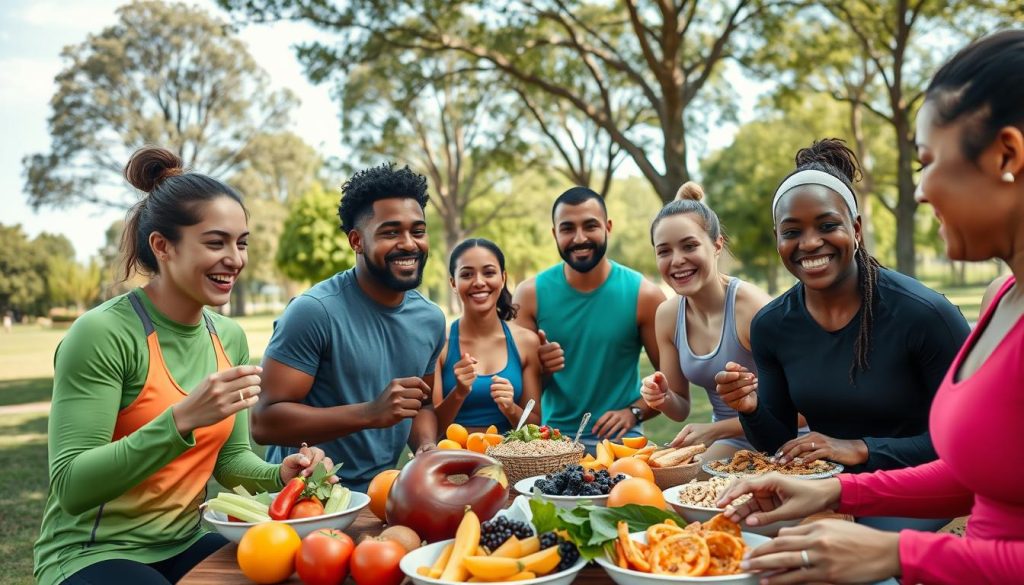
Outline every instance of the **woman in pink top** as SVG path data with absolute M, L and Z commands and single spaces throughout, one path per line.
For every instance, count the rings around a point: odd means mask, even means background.
M 755 498 L 727 512 L 732 519 L 753 525 L 806 516 L 826 508 L 856 515 L 892 515 L 938 518 L 971 514 L 965 537 L 905 530 L 898 533 L 881 532 L 850 522 L 825 520 L 781 530 L 778 538 L 753 550 L 743 567 L 767 572 L 761 583 L 773 585 L 810 582 L 859 583 L 895 577 L 909 584 L 1024 584 L 1024 434 L 1019 429 L 1024 416 L 1024 292 L 1016 283 L 1024 276 L 1024 29 L 993 34 L 965 48 L 935 74 L 917 120 L 918 154 L 923 167 L 916 199 L 933 205 L 950 259 L 972 261 L 1000 258 L 1009 265 L 1014 276 L 999 282 L 981 319 L 950 368 L 934 400 L 928 423 L 939 460 L 916 467 L 819 481 L 800 481 L 772 475 L 734 483 L 719 502 L 724 506 L 743 493 L 754 492 Z

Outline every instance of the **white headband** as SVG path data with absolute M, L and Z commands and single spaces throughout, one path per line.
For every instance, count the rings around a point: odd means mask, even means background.
M 859 213 L 855 197 L 850 188 L 840 180 L 832 175 L 822 171 L 809 169 L 794 173 L 781 184 L 775 193 L 772 205 L 773 219 L 779 200 L 783 194 L 796 187 L 806 185 L 818 185 L 826 187 L 834 191 L 840 195 L 855 218 Z

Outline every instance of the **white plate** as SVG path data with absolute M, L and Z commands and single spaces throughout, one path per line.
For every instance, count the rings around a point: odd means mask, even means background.
M 587 501 L 596 506 L 605 507 L 609 494 L 597 496 L 558 496 L 545 494 L 538 489 L 535 493 L 543 500 L 552 503 L 560 508 L 571 509 L 582 502 Z M 528 498 L 532 497 L 534 493 L 534 484 L 537 480 L 544 479 L 546 475 L 538 475 L 521 480 L 514 485 L 514 489 Z M 623 474 L 628 478 L 631 476 Z
M 832 470 L 813 474 L 786 474 L 786 477 L 801 479 L 812 480 L 829 478 L 839 474 L 844 470 L 844 465 L 837 463 L 828 460 L 828 463 L 833 466 Z M 731 458 L 722 459 L 705 462 L 702 466 L 703 471 L 713 476 L 726 477 L 736 477 L 755 476 L 760 474 L 748 473 L 731 473 L 715 470 L 709 467 L 711 463 L 729 463 Z
M 620 585 L 663 585 L 667 583 L 713 583 L 717 585 L 755 585 L 759 583 L 760 575 L 751 573 L 742 573 L 733 575 L 689 577 L 665 575 L 656 575 L 628 569 L 622 569 L 604 557 L 596 557 L 595 562 L 605 569 L 614 582 Z M 742 532 L 743 538 L 749 548 L 753 548 L 767 542 L 769 538 L 747 532 Z M 633 540 L 646 543 L 646 532 L 637 532 L 630 535 Z
M 446 545 L 454 541 L 454 538 L 424 546 L 406 554 L 400 561 L 400 568 L 415 585 L 448 585 L 456 582 L 429 578 L 417 574 L 416 569 L 423 566 L 431 567 L 437 559 Z M 563 571 L 528 580 L 516 581 L 516 585 L 531 585 L 535 584 L 556 585 L 569 585 L 586 565 L 586 561 L 581 558 L 571 567 Z
M 680 515 L 689 522 L 705 522 L 723 511 L 720 509 L 695 506 L 681 503 L 678 496 L 681 491 L 690 484 L 684 484 L 663 490 L 663 495 L 667 503 Z M 796 519 L 771 523 L 763 526 L 751 526 L 743 525 L 742 529 L 747 532 L 769 537 L 775 537 L 781 528 L 799 524 L 802 520 Z
M 364 493 L 352 491 L 350 500 L 346 509 L 336 513 L 309 518 L 280 521 L 293 527 L 301 538 L 321 528 L 344 530 L 356 520 L 360 510 L 369 505 L 370 497 Z M 257 523 L 233 522 L 228 521 L 225 514 L 212 511 L 204 506 L 203 519 L 213 526 L 215 530 L 228 539 L 238 543 L 247 530 Z

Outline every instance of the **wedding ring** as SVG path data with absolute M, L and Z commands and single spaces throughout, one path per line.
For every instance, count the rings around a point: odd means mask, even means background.
M 243 402 L 245 401 L 245 397 L 243 391 L 241 390 L 239 390 L 239 399 L 242 403 Z
M 803 564 L 803 568 L 810 568 L 812 565 L 810 561 L 809 556 L 807 550 L 802 550 L 800 551 Z

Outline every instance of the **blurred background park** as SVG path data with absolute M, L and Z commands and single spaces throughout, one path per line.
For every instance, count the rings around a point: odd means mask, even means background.
M 570 185 L 586 185 L 604 195 L 614 224 L 608 255 L 658 281 L 648 234 L 649 220 L 685 180 L 700 181 L 730 236 L 729 270 L 777 294 L 793 284 L 776 254 L 768 205 L 777 183 L 792 169 L 794 153 L 817 137 L 843 137 L 860 157 L 865 174 L 857 186 L 870 250 L 886 265 L 912 275 L 944 293 L 974 322 L 985 284 L 1006 269 L 997 263 L 967 264 L 946 261 L 931 211 L 915 203 L 914 119 L 928 77 L 955 49 L 989 31 L 1024 24 L 1019 0 L 407 0 L 205 0 L 201 2 L 12 0 L 0 7 L 0 217 L 0 312 L 13 322 L 0 339 L 0 582 L 31 583 L 31 550 L 46 492 L 46 429 L 53 352 L 64 330 L 85 310 L 142 282 L 122 279 L 116 270 L 123 215 L 137 197 L 119 175 L 131 151 L 148 142 L 177 150 L 190 167 L 225 180 L 243 193 L 251 213 L 249 263 L 226 311 L 240 319 L 258 362 L 276 316 L 290 298 L 312 283 L 350 266 L 354 257 L 336 223 L 340 186 L 353 170 L 388 161 L 406 164 L 429 178 L 431 251 L 422 290 L 450 314 L 458 310 L 447 285 L 446 260 L 452 246 L 469 235 L 489 237 L 504 247 L 512 286 L 559 259 L 550 232 L 550 202 Z M 647 430 L 658 440 L 669 440 L 677 427 L 656 419 Z M 692 417 L 707 418 L 703 402 Z

